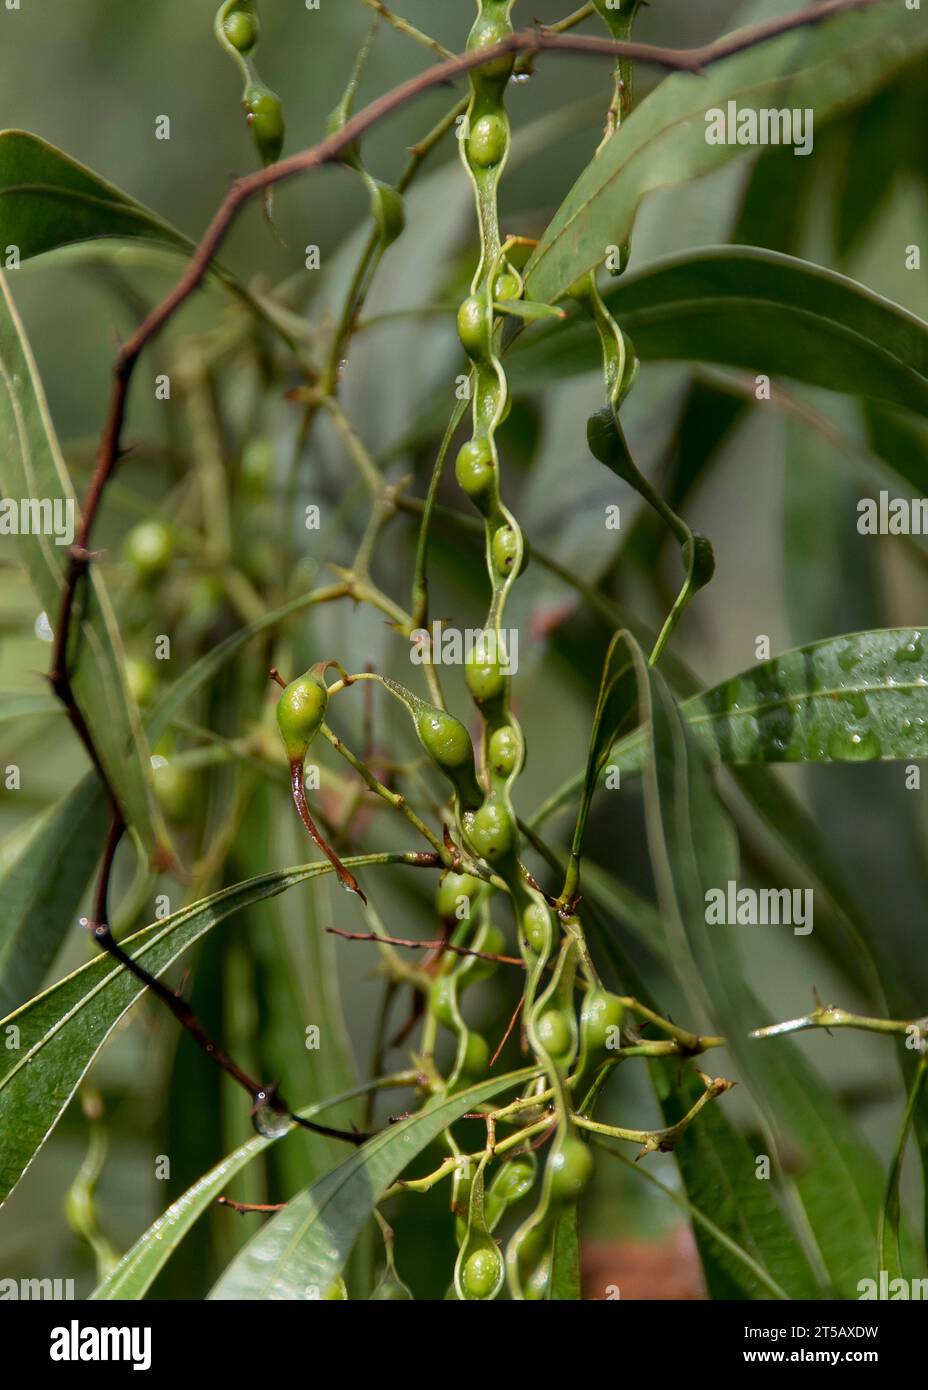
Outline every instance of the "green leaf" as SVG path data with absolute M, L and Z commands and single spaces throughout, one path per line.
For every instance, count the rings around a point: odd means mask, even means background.
M 462 1115 L 538 1074 L 528 1068 L 475 1085 L 450 1097 L 438 1097 L 414 1115 L 378 1133 L 327 1175 L 294 1198 L 254 1236 L 234 1262 L 228 1267 L 210 1294 L 211 1299 L 307 1299 L 315 1289 L 321 1297 L 341 1272 L 360 1233 L 384 1193 L 418 1155 Z
M 3 1020 L 3 1037 L 10 1038 L 9 1027 L 17 1028 L 18 1047 L 0 1051 L 0 1203 L 4 1202 L 54 1127 L 93 1060 L 121 1018 L 145 990 L 136 978 L 103 953 Z M 159 977 L 186 949 L 225 918 L 246 907 L 331 870 L 326 861 L 274 872 L 221 891 L 146 927 L 120 944 L 152 974 Z M 349 861 L 358 865 L 383 861 L 383 855 L 363 855 Z
M 658 260 L 603 295 L 609 311 L 632 340 L 641 360 L 684 360 L 719 364 L 780 376 L 925 412 L 928 407 L 928 326 L 920 318 L 844 276 L 800 259 L 756 247 L 710 247 Z M 584 320 L 575 316 L 564 326 L 521 337 L 506 364 L 512 387 L 529 389 L 536 381 L 594 370 L 598 363 L 598 343 Z
M 757 1181 L 753 1152 L 720 1105 L 707 1106 L 673 1151 L 687 1197 L 668 1194 L 690 1210 L 709 1291 L 714 1298 L 815 1297 L 819 1289 L 795 1233 L 779 1203 L 772 1183 Z M 704 1086 L 690 1073 L 681 1074 L 678 1063 L 651 1058 L 648 1071 L 667 1126 L 677 1123 L 697 1099 Z M 615 941 L 588 906 L 585 918 L 608 962 L 619 991 L 629 991 L 648 1008 L 658 1008 L 643 982 L 621 956 Z M 662 1186 L 646 1167 L 627 1160 L 645 1179 Z M 654 936 L 656 927 L 647 914 L 645 924 Z M 609 1149 L 613 1156 L 625 1160 L 621 1151 Z M 655 910 L 645 903 L 648 915 Z
M 710 1294 L 714 1299 L 765 1298 L 773 1292 L 752 1266 L 754 1261 L 789 1298 L 815 1298 L 821 1293 L 796 1236 L 777 1201 L 771 1183 L 757 1180 L 755 1154 L 718 1104 L 705 1107 L 697 1122 L 688 1128 L 674 1152 L 689 1202 L 736 1244 L 739 1254 L 697 1222 L 693 1227 Z M 703 1085 L 690 1072 L 678 1082 L 674 1078 L 675 1066 L 663 1060 L 652 1062 L 652 1076 L 666 1124 L 675 1124 L 697 1100 Z
M 578 1210 L 576 1205 L 571 1205 L 558 1221 L 555 1233 L 551 1275 L 548 1298 L 554 1301 L 580 1301 L 582 1297 L 580 1266 L 580 1252 L 578 1228 Z
M 765 1012 L 744 978 L 735 926 L 709 926 L 706 920 L 707 890 L 722 889 L 738 877 L 737 849 L 731 825 L 717 797 L 706 760 L 660 674 L 647 668 L 638 652 L 639 695 L 649 727 L 650 760 L 645 775 L 646 820 L 652 864 L 675 967 L 682 985 L 724 1035 L 767 1129 L 768 1152 L 783 1172 L 777 1151 L 790 1153 L 793 1182 L 832 1285 L 840 1297 L 856 1297 L 858 1280 L 870 1274 L 875 1253 L 876 1220 L 883 1189 L 879 1166 L 840 1104 L 796 1046 L 759 1048 L 747 1035 Z
M 213 1167 L 167 1208 L 126 1253 L 112 1271 L 90 1295 L 91 1301 L 140 1300 L 199 1218 L 229 1186 L 233 1178 L 256 1157 L 285 1136 L 268 1137 L 255 1135 Z M 299 1110 L 300 1117 L 311 1119 L 370 1090 L 370 1085 L 358 1085 L 342 1093 Z
M 41 817 L 17 856 L 0 875 L 0 1015 L 12 1010 L 39 987 L 67 932 L 76 927 L 77 911 L 99 855 L 107 823 L 105 802 L 95 776 L 84 778 L 71 793 Z
M 102 764 L 128 824 L 134 828 L 151 854 L 168 839 L 150 795 L 150 759 L 137 708 L 128 688 L 120 636 L 104 584 L 93 566 L 81 587 L 72 622 L 74 637 L 69 658 L 75 699 L 91 733 Z M 70 480 L 60 450 L 28 343 L 4 278 L 0 274 L 0 490 L 6 498 L 38 500 L 47 511 L 57 503 L 63 515 L 70 504 L 76 528 L 77 512 Z M 17 536 L 19 554 L 40 604 L 52 625 L 56 622 L 69 551 L 50 534 Z
M 805 762 L 847 762 L 928 758 L 928 628 L 903 628 L 849 634 L 800 647 L 751 668 L 682 703 L 681 713 L 710 756 L 718 762 L 738 765 Z M 626 775 L 641 773 L 647 755 L 648 733 L 641 726 L 614 746 L 607 762 Z M 585 786 L 583 774 L 576 774 L 544 802 L 545 819 Z
M 173 246 L 188 254 L 195 244 L 159 216 L 45 140 L 26 131 L 12 129 L 0 132 L 0 244 L 17 247 L 21 261 L 71 243 L 102 237 L 147 238 Z
M 928 1072 L 928 1058 L 922 1056 L 915 1067 L 902 1124 L 892 1159 L 879 1221 L 878 1234 L 879 1257 L 877 1275 L 885 1270 L 891 1280 L 904 1276 L 900 1234 L 901 1203 L 900 1190 L 902 1171 L 907 1143 L 914 1117 Z
M 926 49 L 928 34 L 918 15 L 891 0 L 866 11 L 841 15 L 813 29 L 798 30 L 719 62 L 700 75 L 677 74 L 659 83 L 584 170 L 546 230 L 526 269 L 526 297 L 551 302 L 561 297 L 575 280 L 602 264 L 608 245 L 621 246 L 630 236 L 638 206 L 649 191 L 704 174 L 746 151 L 747 146 L 707 144 L 706 112 L 735 100 L 739 110 L 814 108 L 816 124 L 835 112 L 857 104 Z

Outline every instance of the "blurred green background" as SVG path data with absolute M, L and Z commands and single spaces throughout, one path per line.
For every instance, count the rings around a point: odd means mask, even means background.
M 710 472 L 686 501 L 686 520 L 714 542 L 718 576 L 687 616 L 672 650 L 708 684 L 754 663 L 756 636 L 767 634 L 774 652 L 839 631 L 923 622 L 927 595 L 924 543 L 857 538 L 855 501 L 881 484 L 856 405 L 823 392 L 791 391 L 856 445 L 831 444 L 779 408 L 742 406 L 739 374 L 649 363 L 623 414 L 632 447 L 650 477 L 669 479 L 720 430 Z M 213 4 L 195 0 L 24 0 L 20 12 L 0 11 L 0 125 L 37 132 L 198 238 L 232 179 L 255 165 L 236 72 L 212 37 Z M 638 219 L 630 271 L 674 250 L 736 239 L 780 249 L 835 267 L 923 316 L 928 312 L 925 275 L 905 271 L 903 251 L 926 227 L 923 72 L 820 130 L 809 160 L 778 151 L 747 157 L 711 177 L 650 198 Z M 308 886 L 224 924 L 188 962 L 193 1003 L 237 1055 L 283 1080 L 293 1105 L 332 1090 L 349 1054 L 366 1075 L 380 993 L 369 948 L 322 936 L 324 925 L 359 926 L 344 894 Z M 117 1032 L 90 1076 L 104 1100 L 109 1151 L 97 1191 L 100 1220 L 111 1243 L 122 1251 L 178 1193 L 250 1132 L 243 1102 L 161 1013 L 144 1003 Z M 504 435 L 508 497 L 532 541 L 654 625 L 677 581 L 677 554 L 646 521 L 624 547 L 602 529 L 602 505 L 618 500 L 630 524 L 640 504 L 588 457 L 583 423 L 602 395 L 597 377 L 572 377 L 516 404 Z M 216 407 L 223 455 L 241 483 L 243 451 L 260 446 L 272 457 L 271 504 L 239 496 L 237 521 L 263 558 L 251 578 L 266 599 L 290 589 L 294 575 L 279 573 L 282 524 L 301 580 L 321 583 L 327 561 L 349 561 L 366 509 L 337 437 L 321 425 L 297 461 L 298 494 L 288 512 L 286 486 L 299 415 L 281 396 L 296 378 L 260 351 L 223 369 Z M 190 556 L 145 606 L 133 598 L 118 551 L 127 527 L 143 516 L 184 512 L 197 452 L 183 398 L 156 404 L 152 379 L 235 311 L 212 289 L 188 304 L 137 371 L 127 436 L 134 449 L 108 499 L 98 537 L 133 651 L 183 618 L 179 652 L 194 655 L 242 622 Z M 10 278 L 78 491 L 86 484 L 107 399 L 113 346 L 172 285 L 179 261 L 154 268 L 142 256 L 92 247 L 36 259 Z M 924 1013 L 928 976 L 924 946 L 925 812 L 897 766 L 790 768 L 784 780 L 811 806 L 874 935 L 902 962 L 916 1010 Z M 516 801 L 524 814 L 582 763 L 605 630 L 552 575 L 531 565 L 510 610 L 524 633 L 516 701 L 531 752 Z M 451 314 L 373 327 L 353 345 L 341 401 L 369 449 L 423 494 L 458 353 Z M 320 333 L 330 324 L 367 225 L 368 199 L 350 170 L 325 170 L 277 190 L 275 237 L 254 205 L 239 219 L 222 254 L 226 265 L 259 290 L 287 280 Z M 538 235 L 596 146 L 609 85 L 606 71 L 583 59 L 550 57 L 507 101 L 518 143 L 502 193 L 504 230 Z M 369 14 L 359 0 L 326 0 L 311 14 L 296 0 L 263 0 L 259 71 L 284 100 L 288 153 L 316 141 L 341 94 Z M 474 258 L 471 194 L 450 142 L 444 143 L 408 200 L 408 231 L 387 254 L 366 313 L 375 316 L 460 296 Z M 0 1275 L 75 1278 L 79 1295 L 96 1283 L 92 1251 L 68 1227 L 62 1203 L 88 1148 L 88 1124 L 76 1102 L 0 1216 Z M 23 767 L 23 790 L 0 794 L 1 866 L 26 824 L 83 773 L 82 753 L 59 721 L 0 725 L 0 761 Z M 853 1103 L 873 1143 L 885 1153 L 895 1135 L 902 1096 L 889 1042 L 847 1035 L 804 1037 L 799 1043 Z M 851 1008 L 861 1000 L 817 939 L 759 935 L 751 942 L 751 977 L 775 1019 L 806 1011 L 813 987 Z M 369 661 L 403 679 L 395 638 L 378 615 L 340 605 L 297 621 L 279 651 L 295 671 L 330 653 L 355 670 Z M 292 822 L 285 779 L 251 773 L 250 794 L 217 885 L 310 857 Z M 602 1164 L 585 1220 L 590 1242 L 662 1236 L 680 1215 L 616 1164 Z M 25 580 L 0 552 L 0 691 L 35 692 L 48 657 Z M 680 47 L 705 41 L 737 21 L 771 17 L 795 6 L 657 0 L 639 17 L 636 38 Z M 163 1297 L 201 1296 L 259 1217 L 207 1216 L 155 1288 Z M 230 669 L 191 720 L 232 737 L 268 719 L 271 699 L 258 650 Z M 616 808 L 599 806 L 592 825 L 591 855 L 645 894 L 651 891 L 637 789 Z M 434 612 L 476 627 L 486 601 L 476 546 L 444 535 L 434 549 Z M 421 1296 L 441 1296 L 437 1239 L 445 1193 L 400 1212 L 399 1270 Z M 450 100 L 434 92 L 378 129 L 363 145 L 367 167 L 389 182 Z M 281 1200 L 326 1160 L 326 1145 L 297 1134 L 231 1190 L 247 1200 Z M 377 907 L 394 934 L 427 936 L 435 927 L 421 884 L 393 874 L 378 885 Z M 422 51 L 384 25 L 363 80 L 365 100 L 422 68 Z M 462 49 L 472 16 L 471 0 L 402 0 L 396 8 L 452 49 Z M 376 577 L 387 592 L 407 602 L 415 529 L 401 518 L 378 553 Z M 610 1094 L 609 1117 L 643 1127 L 657 1114 L 645 1077 L 626 1069 Z M 215 835 L 238 786 L 222 766 L 198 782 L 206 826 Z M 379 701 L 374 722 L 379 746 L 411 748 L 402 721 Z M 49 978 L 84 960 L 90 948 L 75 927 Z M 302 505 L 318 501 L 330 522 L 316 535 L 298 531 Z M 508 1018 L 512 982 L 495 981 L 487 1016 Z M 568 6 L 536 0 L 522 21 L 560 19 Z M 670 983 L 651 973 L 666 1010 L 687 1022 Z M 409 840 L 377 815 L 376 843 L 406 846 Z M 337 969 L 349 1029 L 338 1028 L 330 970 Z M 302 263 L 306 244 L 319 244 L 323 270 L 309 278 Z M 321 1052 L 302 1049 L 303 1029 L 323 1025 Z M 186 889 L 166 879 L 156 887 L 179 907 Z M 360 737 L 362 699 L 347 713 L 346 731 Z M 649 957 L 618 921 L 624 944 L 644 966 Z M 155 140 L 156 116 L 170 115 L 171 140 Z M 661 1156 L 653 1171 L 674 1183 L 672 1160 Z M 157 1156 L 170 1157 L 170 1180 L 155 1179 Z M 761 864 L 775 854 L 755 827 Z M 450 680 L 457 709 L 466 708 L 462 682 Z

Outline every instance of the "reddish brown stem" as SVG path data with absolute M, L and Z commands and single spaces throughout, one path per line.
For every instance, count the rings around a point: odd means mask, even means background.
M 290 764 L 291 786 L 294 803 L 302 821 L 314 842 L 330 861 L 340 881 L 344 887 L 357 894 L 366 905 L 367 899 L 356 878 L 344 865 L 316 827 L 308 808 L 303 778 L 303 760 L 295 760 Z
M 325 930 L 344 939 L 375 942 L 412 949 L 433 950 L 438 952 L 449 951 L 464 957 L 474 957 L 500 964 L 512 965 L 524 969 L 526 963 L 520 958 L 486 952 L 443 941 L 426 941 L 411 939 L 405 939 L 371 933 L 357 933 L 330 927 Z

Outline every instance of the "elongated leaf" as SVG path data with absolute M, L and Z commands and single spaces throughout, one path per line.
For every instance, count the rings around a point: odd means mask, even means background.
M 577 1206 L 569 1207 L 559 1220 L 556 1228 L 548 1298 L 553 1301 L 578 1301 L 582 1298 Z
M 77 911 L 100 851 L 106 828 L 105 804 L 95 777 L 87 777 L 65 798 L 42 817 L 18 855 L 0 876 L 0 1014 L 5 1014 L 27 999 L 39 986 L 67 931 L 75 927 Z
M 5 1200 L 58 1120 L 97 1053 L 127 1010 L 145 991 L 137 979 L 103 953 L 6 1018 L 0 1027 L 18 1029 L 18 1046 L 0 1051 L 0 1203 Z M 192 944 L 227 917 L 241 909 L 329 871 L 328 862 L 318 862 L 268 874 L 217 893 L 144 928 L 121 944 L 154 975 L 159 976 Z M 374 862 L 379 857 L 364 855 L 350 861 L 359 864 Z
M 178 1248 L 195 1223 L 216 1199 L 225 1192 L 234 1177 L 269 1146 L 278 1144 L 283 1136 L 264 1137 L 256 1134 L 216 1165 L 177 1199 L 135 1243 L 89 1297 L 93 1300 L 137 1300 L 143 1298 L 160 1271 Z M 298 1110 L 302 1118 L 311 1119 L 367 1092 L 370 1086 L 360 1085 L 318 1103 Z
M 102 237 L 154 239 L 189 253 L 195 244 L 159 216 L 45 140 L 24 130 L 0 131 L 0 244 L 18 247 L 20 260 L 75 242 Z
M 136 830 L 150 853 L 168 840 L 150 793 L 150 760 L 137 708 L 127 685 L 120 637 L 104 584 L 93 568 L 81 587 L 81 602 L 76 606 L 70 659 L 75 697 L 93 737 L 100 760 L 119 799 L 126 821 Z M 36 501 L 52 517 L 55 504 L 64 518 L 69 507 L 76 527 L 76 508 L 73 491 L 47 408 L 38 374 L 4 277 L 0 276 L 0 492 L 9 499 Z M 57 544 L 54 533 L 18 535 L 18 550 L 38 600 L 53 625 L 56 620 L 67 562 L 67 545 Z
M 581 174 L 547 229 L 526 270 L 526 297 L 551 303 L 562 296 L 573 282 L 603 262 L 608 245 L 619 246 L 629 238 L 638 206 L 648 191 L 709 172 L 750 147 L 707 143 L 706 111 L 735 102 L 739 111 L 769 109 L 814 109 L 815 122 L 859 102 L 926 49 L 928 35 L 919 15 L 889 0 L 870 10 L 839 16 L 814 29 L 799 30 L 715 64 L 703 75 L 678 74 L 658 84 Z
M 810 1265 L 780 1203 L 772 1183 L 757 1181 L 753 1155 L 721 1105 L 706 1106 L 696 1124 L 690 1126 L 673 1152 L 689 1203 L 702 1217 L 693 1227 L 710 1293 L 717 1298 L 814 1297 L 820 1291 Z M 697 1099 L 703 1085 L 689 1073 L 681 1075 L 677 1063 L 651 1058 L 648 1071 L 667 1126 L 677 1123 Z M 584 916 L 609 964 L 615 985 L 623 992 L 629 991 L 646 1006 L 656 1010 L 656 1002 L 629 963 L 621 958 L 617 944 L 588 907 Z M 644 925 L 655 931 L 649 916 Z M 651 1176 L 643 1164 L 637 1170 Z
M 451 1097 L 436 1098 L 416 1114 L 379 1133 L 309 1189 L 304 1190 L 258 1232 L 222 1276 L 210 1294 L 211 1299 L 304 1299 L 322 1296 L 340 1274 L 363 1227 L 387 1189 L 428 1145 L 464 1114 L 501 1093 L 529 1080 L 536 1073 L 529 1068 L 473 1086 Z
M 683 703 L 680 711 L 710 756 L 726 764 L 742 765 L 787 762 L 847 762 L 928 758 L 928 628 L 903 628 L 848 634 L 796 649 L 756 666 Z M 609 761 L 627 775 L 641 772 L 647 753 L 647 733 L 641 727 L 614 746 Z M 580 773 L 545 803 L 548 815 L 584 785 Z
M 105 800 L 96 775 L 92 772 L 38 825 L 33 836 L 0 872 L 0 1014 L 19 1006 L 38 986 L 68 931 L 72 929 L 88 879 L 101 850 L 106 827 Z M 273 610 L 208 650 L 171 686 L 145 721 L 146 733 L 154 743 L 193 695 L 224 666 L 250 638 L 273 627 L 316 600 L 312 592 Z M 0 718 L 33 713 L 33 700 L 41 713 L 63 712 L 59 702 L 24 696 L 0 703 Z
M 722 1031 L 768 1129 L 771 1156 L 788 1151 L 793 1157 L 795 1188 L 832 1284 L 841 1297 L 856 1297 L 858 1283 L 873 1267 L 877 1218 L 883 1187 L 879 1164 L 832 1093 L 796 1046 L 759 1049 L 747 1035 L 765 1011 L 747 984 L 739 956 L 738 925 L 708 926 L 706 908 L 708 889 L 723 889 L 738 877 L 737 849 L 730 824 L 715 793 L 706 759 L 658 672 L 648 670 L 639 654 L 636 663 L 650 734 L 650 762 L 645 774 L 646 820 L 658 896 L 667 924 L 674 965 L 685 989 L 706 1008 L 712 1024 Z
M 757 247 L 710 247 L 651 263 L 638 275 L 622 281 L 603 297 L 611 313 L 630 336 L 642 360 L 683 360 L 714 363 L 782 376 L 924 412 L 928 407 L 928 326 L 916 316 L 844 276 L 802 260 Z M 598 345 L 585 320 L 575 317 L 565 325 L 520 338 L 506 365 L 511 385 L 529 387 L 538 381 L 596 369 Z

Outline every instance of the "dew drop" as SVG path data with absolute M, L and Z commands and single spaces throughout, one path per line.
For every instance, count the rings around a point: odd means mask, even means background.
M 266 1092 L 260 1091 L 255 1095 L 251 1118 L 253 1126 L 257 1133 L 268 1138 L 280 1138 L 288 1132 L 292 1123 L 288 1112 L 279 1109 L 270 1102 Z
M 924 653 L 920 634 L 914 633 L 910 640 L 899 647 L 895 653 L 895 661 L 900 662 L 916 662 L 922 660 Z
M 861 733 L 842 730 L 834 730 L 829 738 L 828 749 L 829 757 L 835 760 L 858 761 L 868 761 L 880 756 L 882 749 L 878 738 L 871 730 Z
M 45 642 L 51 643 L 54 639 L 54 634 L 52 629 L 46 612 L 42 611 L 38 616 L 34 625 L 34 632 L 36 637 Z

